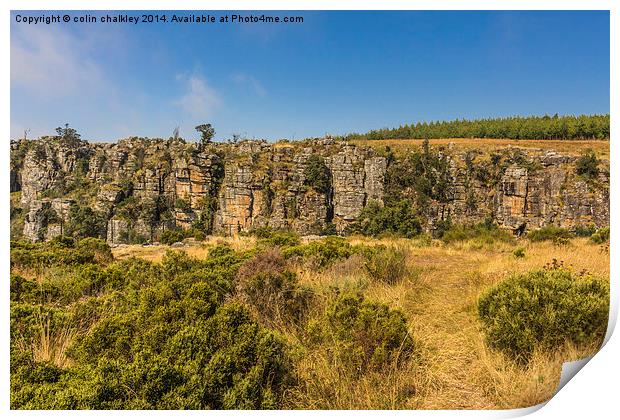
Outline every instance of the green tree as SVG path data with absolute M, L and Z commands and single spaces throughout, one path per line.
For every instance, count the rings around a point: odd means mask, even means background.
M 66 235 L 76 238 L 96 237 L 102 237 L 105 230 L 105 226 L 106 222 L 104 217 L 90 207 L 73 204 L 69 210 L 68 220 L 65 229 Z
M 304 172 L 305 179 L 304 184 L 313 187 L 318 193 L 326 194 L 331 190 L 331 175 L 329 169 L 326 165 L 323 158 L 319 155 L 313 154 L 308 158 Z
M 67 122 L 63 127 L 57 127 L 55 130 L 61 143 L 70 146 L 76 146 L 80 142 L 81 136 L 75 129 L 70 127 Z
M 215 133 L 214 129 L 210 123 L 204 123 L 206 124 L 201 124 L 195 127 L 195 129 L 199 132 L 201 136 L 200 140 L 201 144 L 203 147 L 207 144 L 211 142 L 213 137 Z
M 595 179 L 598 175 L 599 172 L 598 167 L 599 162 L 594 151 L 592 149 L 588 149 L 580 156 L 576 162 L 576 167 L 575 169 L 577 174 L 587 179 Z
M 416 139 L 435 138 L 498 138 L 521 139 L 609 139 L 610 127 L 610 114 L 600 115 L 560 116 L 556 114 L 552 116 L 545 115 L 543 116 L 511 117 L 473 120 L 459 119 L 451 121 L 439 121 L 423 122 L 401 126 L 397 128 L 387 128 L 376 130 L 372 130 L 364 134 L 354 133 L 347 135 L 344 139 L 359 139 L 363 138 L 372 140 L 406 138 Z

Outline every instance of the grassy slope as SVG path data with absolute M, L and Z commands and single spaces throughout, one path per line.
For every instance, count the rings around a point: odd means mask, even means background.
M 337 263 L 326 271 L 318 272 L 301 266 L 295 267 L 301 283 L 312 288 L 315 293 L 328 293 L 330 286 L 363 291 L 368 298 L 384 302 L 405 312 L 410 322 L 411 333 L 419 342 L 421 351 L 418 360 L 376 375 L 369 375 L 354 380 L 341 373 L 337 366 L 330 366 L 320 352 L 299 354 L 297 369 L 304 378 L 304 387 L 289 394 L 290 408 L 373 409 L 385 408 L 446 409 L 476 409 L 513 408 L 533 405 L 551 398 L 559 380 L 562 362 L 583 357 L 596 350 L 567 348 L 557 355 L 536 355 L 527 369 L 519 368 L 502 356 L 486 348 L 476 313 L 476 302 L 481 291 L 512 273 L 540 269 L 554 258 L 577 271 L 584 269 L 609 279 L 609 252 L 583 239 L 574 239 L 570 245 L 558 247 L 548 242 L 531 244 L 525 241 L 518 246 L 525 246 L 526 258 L 517 259 L 512 255 L 515 245 L 497 244 L 481 248 L 473 243 L 461 243 L 448 246 L 435 242 L 429 246 L 421 246 L 415 240 L 352 238 L 351 242 L 374 244 L 381 243 L 400 246 L 407 253 L 411 274 L 409 278 L 393 286 L 372 282 L 366 276 L 359 261 L 352 260 Z M 149 247 L 132 246 L 114 249 L 115 256 L 119 258 L 135 255 L 156 261 L 160 259 L 167 247 Z M 190 255 L 203 256 L 209 247 L 219 241 L 230 241 L 235 248 L 240 249 L 253 246 L 251 238 L 213 239 L 184 248 Z M 292 342 L 296 341 L 295 334 L 284 331 L 285 336 Z

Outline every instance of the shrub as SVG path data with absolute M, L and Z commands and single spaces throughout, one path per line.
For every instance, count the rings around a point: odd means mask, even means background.
M 575 227 L 575 235 L 578 237 L 590 237 L 596 232 L 596 228 L 594 225 L 590 224 L 591 225 L 579 225 Z
M 327 194 L 331 188 L 331 174 L 328 167 L 326 166 L 323 158 L 319 155 L 313 154 L 308 159 L 304 171 L 304 184 L 313 187 L 318 193 Z
M 37 282 L 33 280 L 29 280 L 19 275 L 11 274 L 10 277 L 10 301 L 24 301 L 37 295 L 37 291 L 39 290 L 39 286 Z
M 198 263 L 198 261 L 192 258 L 184 251 L 176 251 L 169 249 L 167 249 L 162 259 L 161 263 L 162 273 L 172 278 L 184 273 L 191 271 Z
M 240 300 L 253 310 L 259 320 L 265 325 L 272 326 L 284 323 L 300 321 L 310 302 L 310 291 L 299 286 L 295 274 L 287 269 L 286 262 L 277 249 L 272 249 L 260 253 L 244 263 L 240 268 L 236 277 L 236 293 Z
M 99 262 L 100 255 L 98 250 L 86 245 L 76 247 L 73 239 L 60 238 L 49 242 L 33 244 L 22 242 L 11 242 L 11 267 L 30 268 L 38 269 L 47 268 L 54 266 L 69 266 Z
M 369 370 L 379 369 L 390 363 L 398 363 L 406 359 L 414 353 L 414 343 L 408 332 L 406 317 L 399 311 L 390 309 L 387 305 L 367 301 L 360 295 L 339 295 L 330 304 L 325 311 L 325 320 L 318 324 L 311 325 L 311 338 L 316 343 L 330 346 L 329 354 L 355 374 L 361 374 Z
M 53 247 L 67 248 L 71 248 L 75 247 L 76 243 L 76 240 L 69 236 L 61 235 L 53 238 L 48 242 L 48 246 Z
M 184 232 L 179 229 L 171 229 L 163 232 L 162 233 L 160 238 L 160 242 L 167 245 L 171 245 L 174 243 L 182 241 L 185 237 Z
M 99 331 L 93 330 L 76 348 L 77 366 L 62 371 L 52 368 L 44 371 L 20 368 L 12 376 L 11 408 L 16 409 L 206 409 L 245 409 L 278 408 L 285 388 L 290 382 L 290 366 L 282 340 L 274 334 L 252 322 L 247 313 L 240 305 L 222 305 L 210 316 L 171 325 L 157 350 L 142 340 L 153 332 L 154 325 L 139 321 L 140 317 L 125 317 Z
M 203 241 L 206 239 L 206 235 L 204 231 L 198 229 L 194 229 L 192 232 L 193 238 L 198 241 Z
M 286 259 L 297 256 L 305 259 L 312 264 L 319 268 L 324 268 L 339 260 L 345 259 L 362 250 L 358 247 L 354 247 L 347 242 L 344 238 L 336 237 L 328 237 L 323 240 L 311 242 L 310 243 L 287 248 L 283 249 L 283 255 Z
M 131 299 L 123 310 L 103 312 L 104 316 L 76 340 L 68 352 L 74 362 L 72 367 L 62 369 L 34 362 L 30 357 L 12 346 L 11 407 L 15 409 L 131 409 L 232 408 L 243 409 L 278 408 L 285 388 L 291 383 L 291 368 L 283 341 L 276 335 L 252 321 L 246 309 L 238 304 L 222 304 L 224 293 L 205 271 L 188 276 L 202 267 L 195 260 L 189 271 L 171 276 L 136 290 L 138 299 Z M 12 335 L 36 340 L 41 316 L 37 305 L 12 305 Z M 52 321 L 49 328 L 52 334 L 66 323 L 58 310 L 45 316 Z
M 285 390 L 291 383 L 292 371 L 283 340 L 276 334 L 253 321 L 247 309 L 239 303 L 223 303 L 233 292 L 234 279 L 241 264 L 250 253 L 236 253 L 228 246 L 218 246 L 210 250 L 208 257 L 201 260 L 190 258 L 185 252 L 167 251 L 160 265 L 134 258 L 113 262 L 106 267 L 94 263 L 94 251 L 106 253 L 107 245 L 91 238 L 77 243 L 62 239 L 50 244 L 12 243 L 13 249 L 26 252 L 36 261 L 42 260 L 37 254 L 51 254 L 58 262 L 57 254 L 66 255 L 90 252 L 92 258 L 85 263 L 53 268 L 39 283 L 13 274 L 11 283 L 11 408 L 18 409 L 129 409 L 279 408 Z M 284 311 L 293 308 L 297 291 L 294 275 L 286 270 L 282 274 L 284 281 L 279 290 L 271 288 L 278 280 L 265 283 L 267 287 L 256 287 L 252 290 L 260 296 L 267 289 L 276 291 Z
M 513 256 L 516 258 L 523 258 L 526 256 L 525 249 L 526 248 L 521 247 L 517 247 L 513 252 Z
M 558 238 L 569 239 L 573 237 L 572 233 L 566 229 L 559 227 L 551 225 L 547 225 L 537 230 L 532 231 L 528 233 L 527 238 L 533 242 L 552 241 L 557 241 Z
M 367 253 L 368 254 L 364 266 L 365 270 L 372 279 L 379 282 L 391 285 L 395 284 L 406 276 L 408 272 L 405 252 L 401 249 L 393 247 L 378 247 Z
M 190 203 L 186 200 L 182 198 L 177 198 L 175 202 L 174 201 L 174 206 L 175 208 L 185 212 L 188 212 L 192 210 Z
M 508 232 L 499 228 L 499 227 L 492 219 L 488 219 L 484 222 L 471 225 L 454 225 L 450 224 L 443 232 L 440 237 L 444 242 L 448 243 L 466 241 L 473 241 L 480 245 L 491 245 L 499 241 L 513 244 L 515 238 Z
M 137 290 L 145 286 L 150 285 L 160 280 L 161 271 L 160 266 L 143 259 L 132 257 L 126 259 L 118 260 L 111 264 L 106 268 L 111 286 L 116 289 L 120 290 L 127 286 Z
M 95 238 L 102 237 L 105 230 L 107 221 L 104 216 L 100 213 L 87 206 L 81 206 L 77 204 L 72 204 L 69 210 L 68 219 L 66 226 L 67 235 L 76 238 L 94 237 Z
M 271 236 L 274 232 L 273 228 L 266 226 L 261 227 L 254 228 L 248 233 L 251 235 L 259 239 L 263 239 L 271 237 Z
M 103 240 L 89 237 L 81 240 L 77 243 L 77 249 L 87 252 L 93 252 L 94 256 L 94 261 L 101 264 L 105 264 L 113 261 L 114 258 L 110 246 Z
M 603 338 L 606 330 L 609 307 L 609 286 L 602 280 L 589 275 L 579 276 L 563 268 L 557 268 L 515 275 L 485 292 L 478 301 L 478 313 L 484 327 L 489 344 L 502 351 L 521 363 L 527 363 L 535 350 L 551 351 L 559 348 L 568 341 L 578 345 L 594 344 Z
M 584 178 L 589 180 L 597 178 L 599 172 L 598 167 L 599 162 L 594 151 L 592 149 L 588 149 L 577 159 L 575 169 L 576 173 Z
M 275 247 L 286 247 L 295 246 L 300 243 L 299 235 L 293 231 L 283 230 L 273 230 L 269 228 L 264 228 L 256 232 L 255 235 L 258 239 L 257 244 L 260 247 L 268 248 Z
M 357 233 L 369 236 L 377 236 L 382 234 L 389 233 L 409 238 L 413 237 L 421 233 L 422 229 L 418 216 L 415 212 L 413 203 L 409 200 L 402 200 L 391 206 L 383 206 L 379 203 L 375 201 L 371 201 L 365 206 L 356 222 L 349 226 L 347 230 L 348 233 Z
M 597 244 L 601 244 L 609 241 L 610 239 L 610 228 L 608 227 L 604 227 L 606 228 L 601 228 L 596 231 L 591 237 L 591 241 Z

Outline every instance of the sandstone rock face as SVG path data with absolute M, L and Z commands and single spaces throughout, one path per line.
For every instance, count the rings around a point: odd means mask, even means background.
M 23 236 L 32 241 L 46 240 L 62 233 L 62 223 L 71 204 L 90 207 L 104 216 L 108 243 L 119 244 L 132 237 L 152 242 L 166 229 L 199 227 L 214 234 L 231 235 L 266 226 L 276 229 L 292 229 L 303 235 L 317 235 L 333 224 L 339 234 L 356 221 L 365 206 L 372 200 L 384 204 L 388 161 L 372 149 L 331 139 L 300 143 L 270 143 L 259 141 L 207 145 L 204 149 L 181 140 L 155 140 L 131 138 L 114 143 L 88 143 L 80 141 L 67 145 L 50 138 L 27 143 L 11 142 L 11 191 L 21 191 L 21 203 L 26 215 Z M 583 223 L 606 227 L 609 223 L 609 193 L 608 162 L 602 162 L 603 169 L 596 182 L 585 182 L 574 174 L 574 157 L 543 151 L 530 152 L 527 158 L 512 159 L 494 175 L 493 181 L 476 171 L 476 152 L 460 154 L 449 148 L 441 152 L 447 157 L 449 181 L 444 202 L 430 202 L 426 214 L 425 229 L 433 230 L 438 221 L 449 219 L 456 223 L 475 223 L 492 216 L 499 225 L 519 233 L 549 224 L 572 228 Z M 324 161 L 331 182 L 329 191 L 318 192 L 305 177 L 311 155 L 319 155 Z
M 110 245 L 114 245 L 122 243 L 122 233 L 128 229 L 129 225 L 127 221 L 120 219 L 109 219 L 107 226 L 107 235 L 106 240 Z
M 63 234 L 63 225 L 68 218 L 70 208 L 74 201 L 65 199 L 43 199 L 41 200 L 35 200 L 31 201 L 28 213 L 26 214 L 23 233 L 25 238 L 34 242 L 51 239 Z

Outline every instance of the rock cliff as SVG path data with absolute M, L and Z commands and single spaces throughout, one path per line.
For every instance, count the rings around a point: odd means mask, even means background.
M 23 218 L 23 236 L 32 241 L 44 240 L 63 233 L 75 207 L 88 207 L 103 220 L 100 234 L 113 244 L 134 240 L 153 241 L 166 229 L 198 227 L 209 233 L 231 235 L 260 227 L 295 230 L 301 234 L 317 234 L 334 229 L 340 234 L 358 218 L 364 207 L 371 201 L 383 203 L 388 180 L 386 175 L 393 158 L 372 148 L 327 139 L 294 143 L 270 143 L 258 141 L 210 144 L 203 148 L 180 140 L 157 140 L 131 138 L 112 143 L 88 143 L 80 140 L 68 142 L 49 137 L 31 141 L 16 141 L 11 144 L 11 192 L 20 193 Z M 450 149 L 438 151 L 447 159 L 447 194 L 444 200 L 432 200 L 424 210 L 425 228 L 433 231 L 438 220 L 448 218 L 455 223 L 472 223 L 491 217 L 501 226 L 519 233 L 549 224 L 570 228 L 580 225 L 608 226 L 609 222 L 609 162 L 603 162 L 597 179 L 588 181 L 574 174 L 575 157 L 542 150 L 515 153 L 504 151 L 503 166 L 478 152 L 457 153 Z M 307 174 L 311 156 L 319 156 L 326 169 L 329 185 L 327 190 L 315 187 Z

